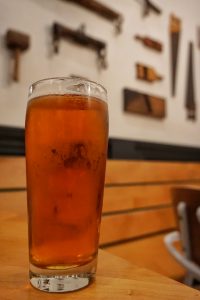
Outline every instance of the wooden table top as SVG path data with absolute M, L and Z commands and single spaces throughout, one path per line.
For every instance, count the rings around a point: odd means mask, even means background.
M 187 300 L 200 299 L 200 292 L 185 286 L 177 282 L 148 270 L 137 267 L 122 259 L 100 250 L 98 268 L 96 279 L 89 287 L 75 292 L 59 294 L 51 294 L 39 291 L 35 289 L 29 284 L 28 273 L 28 253 L 27 232 L 26 205 L 25 192 L 0 192 L 0 264 L 1 268 L 0 277 L 0 300 L 19 300 L 54 299 L 58 300 L 63 299 L 84 299 L 91 300 L 101 299 L 105 300 L 110 299 L 121 300 L 125 299 L 150 300 Z

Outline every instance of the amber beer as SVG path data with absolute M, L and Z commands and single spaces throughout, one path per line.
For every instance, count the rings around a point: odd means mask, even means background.
M 38 288 L 49 291 L 61 291 L 77 289 L 88 284 L 95 271 L 98 246 L 104 184 L 106 158 L 107 154 L 108 117 L 106 102 L 95 95 L 96 92 L 89 96 L 86 91 L 75 93 L 70 85 L 70 92 L 63 94 L 54 94 L 40 95 L 29 100 L 27 108 L 26 123 L 26 148 L 28 211 L 29 217 L 29 246 L 31 283 Z M 75 286 L 73 282 L 74 276 L 80 278 L 81 284 Z M 102 87 L 87 81 L 88 85 Z M 59 275 L 61 282 L 55 282 Z M 83 80 L 77 79 L 80 85 Z

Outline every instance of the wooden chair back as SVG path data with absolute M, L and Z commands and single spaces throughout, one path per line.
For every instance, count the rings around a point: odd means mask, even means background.
M 175 213 L 177 217 L 177 225 L 180 229 L 181 231 L 180 224 L 180 216 L 177 212 L 177 210 L 178 204 L 182 202 L 185 203 L 186 212 L 187 220 L 187 224 L 189 239 L 190 256 L 192 256 L 189 258 L 200 266 L 200 223 L 198 219 L 197 212 L 197 210 L 200 206 L 200 187 L 193 187 L 193 188 L 188 186 L 188 187 L 179 188 L 175 188 L 173 191 L 173 200 L 175 211 Z M 184 235 L 183 231 L 182 234 Z

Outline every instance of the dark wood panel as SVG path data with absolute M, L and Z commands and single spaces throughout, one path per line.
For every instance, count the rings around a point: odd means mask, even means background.
M 108 154 L 108 158 L 113 159 L 121 159 L 144 160 L 151 160 L 174 161 L 200 161 L 200 147 L 191 147 L 182 145 L 182 146 L 167 144 L 148 142 L 142 141 L 126 140 L 114 138 L 110 138 L 109 141 Z
M 182 146 L 166 144 L 154 143 L 142 141 L 126 140 L 113 138 L 109 138 L 108 153 L 108 158 L 113 159 L 121 159 L 144 160 L 151 160 L 174 161 L 200 161 L 200 147 L 190 147 L 182 145 Z M 0 126 L 0 155 L 25 155 L 24 135 L 25 129 L 21 128 L 5 126 Z
M 25 137 L 24 129 L 23 128 L 19 128 L 6 126 L 0 126 L 0 155 L 24 155 L 25 153 L 25 147 L 24 143 Z

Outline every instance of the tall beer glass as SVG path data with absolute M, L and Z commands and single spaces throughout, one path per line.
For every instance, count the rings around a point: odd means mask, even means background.
M 95 275 L 97 260 L 99 234 L 101 217 L 107 149 L 108 129 L 108 113 L 106 99 L 106 90 L 99 84 L 80 78 L 51 78 L 36 82 L 30 87 L 26 118 L 26 154 L 28 215 L 29 237 L 30 283 L 38 289 L 50 292 L 62 292 L 76 290 L 88 285 Z

